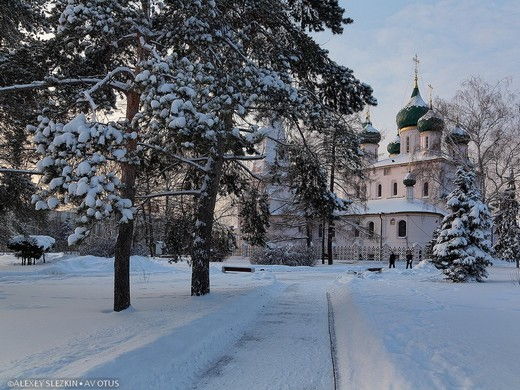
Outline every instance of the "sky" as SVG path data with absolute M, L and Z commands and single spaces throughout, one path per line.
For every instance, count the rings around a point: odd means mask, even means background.
M 357 78 L 373 87 L 378 106 L 371 109 L 372 124 L 383 133 L 382 147 L 397 134 L 395 115 L 408 102 L 413 86 L 414 63 L 412 59 L 416 53 L 419 58 L 419 83 L 421 94 L 426 102 L 429 97 L 428 83 L 433 86 L 433 98 L 451 99 L 463 81 L 475 74 L 490 82 L 495 82 L 505 78 L 512 78 L 512 88 L 520 92 L 520 0 L 340 0 L 341 6 L 346 9 L 346 15 L 354 19 L 354 23 L 346 26 L 343 35 L 333 35 L 329 33 L 321 33 L 316 36 L 317 41 L 328 50 L 335 61 L 352 69 Z

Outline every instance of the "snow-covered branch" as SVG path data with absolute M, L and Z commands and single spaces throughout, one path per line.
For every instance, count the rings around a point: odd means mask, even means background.
M 0 168 L 0 173 L 13 173 L 24 174 L 39 175 L 43 175 L 43 173 L 38 171 L 28 170 L 17 169 L 5 168 Z
M 127 73 L 133 77 L 134 77 L 134 74 L 130 68 L 126 67 L 120 66 L 111 71 L 105 75 L 105 77 L 95 84 L 89 89 L 83 92 L 83 94 L 89 103 L 94 113 L 97 107 L 97 106 L 91 96 L 93 93 L 103 86 L 108 84 L 110 79 L 119 73 Z
M 91 84 L 95 85 L 103 82 L 103 79 L 86 77 L 84 78 L 78 78 L 62 79 L 50 78 L 46 80 L 42 81 L 35 81 L 31 83 L 25 84 L 17 84 L 9 86 L 0 87 L 0 94 L 24 90 L 33 89 L 40 89 L 59 86 L 66 85 Z M 116 81 L 110 81 L 105 85 L 110 85 L 111 87 L 121 91 L 128 91 L 128 86 L 124 83 Z
M 205 158 L 201 158 L 191 159 L 179 156 L 173 153 L 172 153 L 161 147 L 156 145 L 152 145 L 144 143 L 138 143 L 138 145 L 144 147 L 159 151 L 166 154 L 170 157 L 176 160 L 187 164 L 194 167 L 199 170 L 206 173 L 207 169 L 205 167 L 195 162 L 195 161 L 199 161 L 208 160 Z
M 197 196 L 201 194 L 201 190 L 181 190 L 177 191 L 167 191 L 156 193 L 154 193 L 146 195 L 136 196 L 136 198 L 141 199 L 148 199 L 160 197 L 171 196 L 175 196 L 188 195 Z
M 224 160 L 240 160 L 245 161 L 256 160 L 260 160 L 265 159 L 266 156 L 264 155 L 252 156 L 245 156 L 229 155 L 225 155 L 223 156 Z

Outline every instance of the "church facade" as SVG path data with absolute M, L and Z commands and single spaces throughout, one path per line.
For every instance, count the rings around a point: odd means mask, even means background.
M 458 127 L 448 130 L 442 118 L 422 99 L 416 79 L 415 85 L 408 103 L 396 116 L 398 135 L 387 145 L 388 156 L 380 159 L 379 152 L 380 133 L 372 124 L 368 115 L 361 134 L 361 147 L 367 160 L 365 171 L 366 180 L 363 190 L 367 202 L 354 205 L 349 211 L 343 214 L 336 229 L 334 240 L 336 245 L 348 245 L 352 244 L 400 247 L 425 246 L 432 237 L 433 232 L 440 223 L 445 213 L 446 197 L 451 190 L 457 163 L 467 158 L 468 134 Z
M 383 156 L 380 152 L 381 133 L 373 126 L 368 113 L 360 136 L 360 146 L 365 158 L 364 178 L 357 191 L 363 200 L 353 203 L 346 212 L 342 212 L 334 223 L 334 229 L 329 230 L 316 220 L 310 227 L 305 223 L 291 225 L 287 223 L 287 215 L 291 214 L 290 206 L 283 206 L 290 198 L 290 193 L 283 188 L 274 186 L 268 188 L 271 206 L 270 228 L 269 235 L 274 243 L 289 242 L 302 244 L 305 239 L 320 252 L 327 250 L 328 234 L 331 234 L 333 252 L 355 247 L 366 248 L 356 252 L 355 258 L 381 258 L 384 252 L 383 248 L 399 248 L 400 252 L 410 249 L 424 248 L 431 239 L 434 231 L 446 213 L 446 197 L 451 190 L 457 164 L 467 159 L 469 135 L 459 127 L 448 129 L 444 121 L 431 105 L 424 101 L 420 93 L 416 75 L 415 82 L 409 102 L 396 115 L 397 135 L 387 146 L 388 155 Z M 268 156 L 274 155 L 275 146 L 268 142 L 264 152 Z M 350 252 L 346 257 L 354 257 Z M 259 166 L 257 173 L 263 169 Z M 336 253 L 335 258 L 342 257 Z

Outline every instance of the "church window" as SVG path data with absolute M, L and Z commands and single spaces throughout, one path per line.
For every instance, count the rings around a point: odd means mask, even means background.
M 382 184 L 378 184 L 377 187 L 377 197 L 382 197 Z
M 319 224 L 318 231 L 318 237 L 321 238 L 323 237 L 323 224 Z
M 406 153 L 409 153 L 410 151 L 410 137 L 406 137 Z
M 394 182 L 393 185 L 392 194 L 393 196 L 397 196 L 398 192 L 398 186 L 397 182 Z
M 383 173 L 385 176 L 390 174 L 390 168 L 384 168 Z
M 374 231 L 375 227 L 374 222 L 369 222 L 368 225 L 368 236 L 369 238 L 373 238 L 374 236 Z
M 401 220 L 398 223 L 398 237 L 406 237 L 407 233 L 407 229 L 406 222 L 407 221 Z
M 423 185 L 423 197 L 428 197 L 429 195 L 429 184 L 430 183 L 426 182 Z
M 425 139 L 425 148 L 428 149 L 429 149 L 429 136 L 426 136 Z

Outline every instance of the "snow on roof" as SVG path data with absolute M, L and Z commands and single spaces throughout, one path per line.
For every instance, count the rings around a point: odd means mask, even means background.
M 420 156 L 418 159 L 417 156 L 413 156 L 410 154 L 403 153 L 398 155 L 394 157 L 390 157 L 382 160 L 380 160 L 371 165 L 371 167 L 380 167 L 384 166 L 393 165 L 403 164 L 411 162 L 422 161 L 435 160 L 441 157 L 433 155 L 427 156 Z
M 372 132 L 379 133 L 379 130 L 378 130 L 374 127 L 373 126 L 371 123 L 367 123 L 364 127 L 364 131 L 368 132 Z
M 461 127 L 457 125 L 453 129 L 452 127 L 451 133 L 453 134 L 466 135 L 468 134 L 466 130 L 465 130 Z
M 413 212 L 418 213 L 430 213 L 444 215 L 448 212 L 445 210 L 434 205 L 417 199 L 409 200 L 406 198 L 391 198 L 393 199 L 370 200 L 363 204 L 352 205 L 350 209 L 346 212 L 340 214 L 343 215 L 360 215 L 387 214 Z
M 13 237 L 10 241 L 12 242 L 19 243 L 23 242 L 27 240 L 27 237 L 35 244 L 43 250 L 47 250 L 51 248 L 55 243 L 55 239 L 49 236 L 39 235 L 32 235 L 26 236 L 22 235 L 18 235 Z
M 428 105 L 422 98 L 420 94 L 416 94 L 418 95 L 413 96 L 410 100 L 406 106 L 407 107 L 417 106 L 422 107 L 428 107 Z

